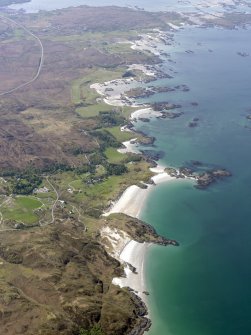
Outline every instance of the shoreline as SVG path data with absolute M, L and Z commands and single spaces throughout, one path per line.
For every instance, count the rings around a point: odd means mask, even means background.
M 100 231 L 101 237 L 106 248 L 109 253 L 124 265 L 125 277 L 114 277 L 112 283 L 121 287 L 127 287 L 142 301 L 146 308 L 145 316 L 149 319 L 148 327 L 143 327 L 140 334 L 142 334 L 147 330 L 151 324 L 149 317 L 149 306 L 147 297 L 148 295 L 145 279 L 144 269 L 146 254 L 152 244 L 147 242 L 141 243 L 134 240 L 126 233 L 118 229 L 112 229 L 108 226 L 104 226 Z M 114 213 L 122 213 L 138 219 L 149 195 L 155 186 L 161 183 L 177 180 L 176 176 L 172 176 L 165 172 L 165 167 L 155 162 L 156 166 L 149 169 L 154 175 L 151 177 L 150 184 L 142 184 L 142 188 L 136 185 L 129 186 L 116 201 L 114 201 L 109 209 L 103 213 L 104 218 Z M 104 83 L 95 83 L 89 86 L 97 91 L 100 95 L 106 104 L 118 107 L 125 106 L 130 106 L 136 109 L 132 112 L 128 121 L 136 121 L 142 117 L 154 118 L 162 116 L 161 112 L 153 110 L 150 105 L 138 104 L 124 94 L 128 89 L 128 85 L 132 86 L 139 85 L 142 81 L 140 76 L 140 80 L 132 78 L 120 79 L 108 81 Z M 158 44 L 166 40 L 167 36 L 164 32 L 153 30 L 154 38 L 150 38 L 149 34 L 141 35 L 141 40 L 132 43 L 131 48 L 138 50 L 148 50 L 154 55 L 160 57 L 161 53 L 158 50 Z M 128 65 L 128 70 L 136 70 L 140 72 L 151 80 L 156 80 L 161 74 L 157 66 L 138 64 Z M 135 133 L 135 138 L 122 143 L 123 147 L 118 149 L 118 152 L 123 153 L 131 152 L 141 154 L 137 147 L 137 131 L 129 130 Z M 120 131 L 126 131 L 128 126 L 124 126 Z
M 148 316 L 149 314 L 149 308 L 147 298 L 147 294 L 143 292 L 147 292 L 147 289 L 145 281 L 144 268 L 146 255 L 148 250 L 151 245 L 150 243 L 140 243 L 133 240 L 130 240 L 125 246 L 122 251 L 120 255 L 120 260 L 125 264 L 125 271 L 126 277 L 114 277 L 112 283 L 121 287 L 129 287 L 133 290 L 135 294 L 140 297 L 147 306 Z M 127 263 L 131 265 L 136 269 L 136 273 L 133 272 L 127 264 Z M 137 257 L 134 256 L 137 255 Z
M 128 187 L 122 194 L 119 199 L 112 203 L 110 209 L 103 213 L 103 216 L 108 216 L 114 213 L 122 213 L 135 218 L 139 218 L 140 213 L 142 209 L 149 194 L 154 187 L 159 184 L 165 182 L 177 180 L 177 178 L 169 175 L 168 173 L 164 171 L 165 168 L 159 165 L 149 170 L 156 174 L 150 178 L 153 183 L 149 184 L 142 184 L 143 187 L 142 188 L 136 185 L 132 185 Z
M 126 277 L 114 277 L 112 283 L 121 287 L 128 287 L 141 299 L 146 306 L 147 310 L 147 314 L 145 316 L 149 318 L 150 308 L 147 297 L 148 296 L 148 292 L 145 280 L 145 261 L 147 252 L 153 243 L 144 242 L 144 243 L 137 242 L 122 231 L 120 231 L 118 240 L 122 240 L 113 245 L 113 251 L 111 255 L 120 261 L 125 267 L 125 273 Z M 157 167 L 149 169 L 154 173 L 156 173 L 151 179 L 154 184 L 147 184 L 147 188 L 141 188 L 135 185 L 129 186 L 123 193 L 118 200 L 114 202 L 109 210 L 102 215 L 106 217 L 114 213 L 122 213 L 135 218 L 139 219 L 141 213 L 145 205 L 147 199 L 152 190 L 159 184 L 176 180 L 178 179 L 169 175 L 164 171 L 164 167 L 157 165 Z M 119 232 L 111 230 L 109 234 L 111 236 Z M 111 241 L 109 237 L 106 234 L 106 238 Z M 103 231 L 101 233 L 102 237 L 104 237 Z

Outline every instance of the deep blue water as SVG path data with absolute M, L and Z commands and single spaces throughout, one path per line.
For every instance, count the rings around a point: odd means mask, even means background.
M 218 335 L 251 334 L 251 290 L 250 286 L 251 274 L 251 245 L 249 241 L 251 234 L 251 189 L 250 156 L 251 130 L 244 126 L 251 126 L 246 117 L 251 106 L 251 57 L 239 57 L 238 51 L 251 53 L 250 40 L 250 30 L 233 30 L 188 28 L 176 34 L 174 44 L 169 50 L 171 57 L 176 63 L 172 63 L 173 70 L 177 72 L 174 79 L 170 79 L 164 84 L 186 84 L 191 88 L 189 92 L 176 92 L 150 98 L 183 104 L 184 115 L 174 120 L 157 120 L 150 123 L 137 124 L 141 130 L 156 137 L 156 150 L 162 150 L 166 153 L 161 163 L 176 166 L 185 165 L 191 160 L 199 160 L 208 164 L 225 167 L 233 173 L 232 177 L 214 185 L 203 191 L 195 189 L 191 181 L 181 181 L 162 184 L 152 192 L 142 213 L 141 218 L 155 226 L 159 233 L 178 240 L 182 245 L 177 248 L 170 248 L 153 247 L 149 253 L 146 268 L 146 276 L 150 294 L 150 301 L 153 325 L 150 335 L 166 334 L 175 335 Z M 198 128 L 190 128 L 186 125 L 193 117 L 199 117 Z M 199 102 L 197 107 L 191 106 L 190 101 Z M 187 49 L 194 50 L 193 54 L 185 53 Z
M 240 57 L 237 52 L 245 52 L 251 54 L 250 29 L 244 30 L 204 29 L 188 27 L 174 34 L 174 43 L 165 50 L 171 55 L 163 64 L 164 70 L 175 77 L 171 79 L 158 81 L 154 84 L 174 86 L 186 83 L 190 88 L 189 92 L 173 92 L 152 96 L 150 101 L 166 101 L 182 104 L 183 117 L 172 120 L 156 120 L 149 123 L 138 123 L 137 127 L 152 136 L 156 136 L 155 149 L 164 151 L 165 155 L 161 162 L 166 165 L 177 166 L 186 164 L 191 160 L 199 160 L 211 166 L 219 166 L 227 168 L 233 173 L 232 177 L 214 185 L 203 191 L 195 189 L 191 181 L 177 181 L 161 184 L 151 193 L 141 214 L 141 218 L 153 225 L 159 233 L 179 241 L 181 247 L 152 247 L 147 257 L 146 276 L 149 293 L 150 313 L 154 324 L 149 335 L 251 335 L 251 245 L 250 241 L 251 233 L 251 174 L 250 170 L 251 162 L 250 148 L 251 138 L 251 122 L 245 118 L 251 107 L 251 57 Z M 31 11 L 60 8 L 70 5 L 127 5 L 143 7 L 149 10 L 169 10 L 173 8 L 184 11 L 190 10 L 195 1 L 189 3 L 174 1 L 167 1 L 131 0 L 99 0 L 95 1 L 83 0 L 32 0 L 31 3 L 21 6 Z M 189 129 L 188 124 L 195 117 L 199 118 L 198 127 Z M 191 102 L 198 102 L 198 106 L 192 106 Z M 191 49 L 194 53 L 185 53 Z

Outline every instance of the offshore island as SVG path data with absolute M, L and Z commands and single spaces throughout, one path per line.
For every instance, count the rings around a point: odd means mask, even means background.
M 192 22 L 193 17 L 174 13 L 163 12 L 153 13 L 126 8 L 112 7 L 94 8 L 85 6 L 35 14 L 17 13 L 7 10 L 0 16 L 0 77 L 0 109 L 1 113 L 0 146 L 1 199 L 0 208 L 0 268 L 1 312 L 0 327 L 4 334 L 78 335 L 85 334 L 141 334 L 151 326 L 146 305 L 147 295 L 139 273 L 145 249 L 151 243 L 178 247 L 179 242 L 158 235 L 152 227 L 137 219 L 141 207 L 148 193 L 158 183 L 179 178 L 188 178 L 200 189 L 232 174 L 221 167 L 205 170 L 202 162 L 193 162 L 187 167 L 176 168 L 159 166 L 156 162 L 160 153 L 138 150 L 136 144 L 142 146 L 154 143 L 154 139 L 134 130 L 138 119 L 148 123 L 152 118 L 170 118 L 183 117 L 178 105 L 173 105 L 164 100 L 161 104 L 141 105 L 136 101 L 138 97 L 156 92 L 181 91 L 190 90 L 186 86 L 142 89 L 142 85 L 169 76 L 161 70 L 161 58 L 169 56 L 161 52 L 161 46 L 172 42 L 172 31 Z M 243 16 L 216 18 L 196 15 L 196 19 L 210 26 L 214 24 L 232 27 L 242 20 Z M 190 127 L 197 126 L 198 119 L 191 121 Z M 137 257 L 136 266 L 130 261 Z M 195 108 L 198 103 L 190 102 Z

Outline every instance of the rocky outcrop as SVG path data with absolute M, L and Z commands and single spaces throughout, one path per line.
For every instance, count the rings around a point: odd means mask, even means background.
M 147 243 L 152 243 L 165 246 L 169 245 L 178 246 L 179 244 L 177 241 L 164 237 L 158 234 L 154 228 L 146 223 L 138 219 L 128 216 L 124 214 L 112 214 L 107 218 L 107 222 L 110 228 L 118 228 L 125 232 L 134 240 L 140 243 L 149 242 Z
M 164 170 L 170 175 L 170 176 L 178 178 L 192 178 L 197 181 L 196 182 L 195 187 L 199 189 L 204 189 L 211 185 L 213 183 L 221 179 L 226 177 L 230 177 L 232 175 L 231 172 L 225 169 L 220 168 L 210 169 L 203 172 L 200 172 L 196 171 L 200 168 L 203 169 L 203 163 L 199 161 L 191 161 L 193 168 L 189 167 L 181 167 L 176 169 L 176 168 L 169 167 Z
M 170 119 L 174 119 L 179 117 L 185 113 L 182 112 L 162 112 L 161 118 L 165 119 L 166 118 Z
M 183 107 L 179 104 L 173 104 L 166 102 L 161 102 L 157 103 L 154 103 L 150 106 L 156 111 L 165 111 L 179 108 Z
M 209 171 L 198 175 L 196 179 L 197 179 L 197 184 L 195 187 L 200 189 L 204 189 L 208 187 L 211 184 L 222 178 L 231 176 L 231 173 L 228 171 L 224 169 L 214 169 L 216 170 Z
M 103 246 L 97 242 L 95 237 L 84 231 L 82 224 L 67 220 L 67 222 L 58 222 L 50 226 L 12 232 L 2 232 L 0 236 L 0 259 L 1 263 L 0 306 L 2 313 L 0 324 L 1 333 L 8 335 L 14 335 L 18 334 L 29 335 L 39 334 L 44 335 L 66 335 L 79 334 L 79 329 L 89 329 L 96 323 L 100 324 L 104 333 L 108 335 L 121 335 L 128 334 L 135 328 L 144 328 L 144 324 L 148 324 L 144 317 L 146 312 L 144 306 L 128 291 L 112 285 L 112 277 L 123 275 L 123 269 L 118 261 L 107 254 Z

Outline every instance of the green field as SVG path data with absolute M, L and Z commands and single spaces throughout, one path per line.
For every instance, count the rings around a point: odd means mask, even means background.
M 39 218 L 38 217 L 33 211 L 37 209 L 43 205 L 40 201 L 32 197 L 19 196 L 12 199 L 12 201 L 1 208 L 2 215 L 4 220 L 13 220 L 17 222 L 22 222 L 25 224 L 32 224 L 37 222 Z
M 110 106 L 104 103 L 99 103 L 85 107 L 80 107 L 76 108 L 76 111 L 81 117 L 86 118 L 98 116 L 100 112 L 107 112 L 112 110 L 112 106 Z
M 106 128 L 107 131 L 113 135 L 116 139 L 118 141 L 122 143 L 123 142 L 128 141 L 136 137 L 136 134 L 131 132 L 123 131 L 121 131 L 120 126 L 115 126 L 117 127 Z
M 119 153 L 116 148 L 114 148 L 110 147 L 105 150 L 105 155 L 109 163 L 114 163 L 114 164 L 123 162 L 126 158 L 126 155 L 124 154 Z
M 92 72 L 84 77 L 79 79 L 72 82 L 71 93 L 71 98 L 73 103 L 77 105 L 83 103 L 87 105 L 92 104 L 97 104 L 96 99 L 100 97 L 100 96 L 95 90 L 90 88 L 90 85 L 97 83 L 101 83 L 119 78 L 121 78 L 122 74 L 126 71 L 126 68 L 122 68 L 118 69 L 111 69 L 113 70 L 105 69 L 96 69 L 96 71 L 92 70 Z

